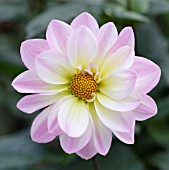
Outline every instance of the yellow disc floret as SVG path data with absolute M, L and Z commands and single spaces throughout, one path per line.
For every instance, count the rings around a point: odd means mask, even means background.
M 76 96 L 77 97 L 79 97 L 86 101 L 87 100 L 89 100 L 93 98 L 92 94 L 96 92 L 98 88 L 97 85 L 96 81 L 95 81 L 93 76 L 90 74 L 84 71 L 80 72 L 82 73 L 76 74 L 75 74 L 73 79 L 70 85 L 70 88 L 72 92 L 72 94 Z

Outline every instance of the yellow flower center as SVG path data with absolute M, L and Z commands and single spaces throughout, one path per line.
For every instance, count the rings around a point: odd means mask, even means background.
M 76 74 L 75 74 L 73 79 L 70 85 L 70 88 L 72 92 L 72 94 L 76 96 L 77 97 L 79 97 L 86 101 L 87 100 L 89 100 L 93 98 L 92 94 L 96 92 L 98 88 L 97 85 L 96 81 L 95 81 L 93 76 L 90 74 L 84 71 L 80 72 L 82 73 Z

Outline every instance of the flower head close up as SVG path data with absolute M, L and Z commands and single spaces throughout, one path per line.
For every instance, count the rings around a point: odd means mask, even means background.
M 160 69 L 156 64 L 149 60 L 135 55 L 135 40 L 134 33 L 131 27 L 126 27 L 118 34 L 116 27 L 112 22 L 107 23 L 99 28 L 98 23 L 91 14 L 85 12 L 76 17 L 70 25 L 64 22 L 57 20 L 53 20 L 50 22 L 46 32 L 46 39 L 32 39 L 24 41 L 21 45 L 20 51 L 22 60 L 28 70 L 22 73 L 13 80 L 12 85 L 18 92 L 31 94 L 24 97 L 18 102 L 17 107 L 22 111 L 30 114 L 40 109 L 45 108 L 35 119 L 32 124 L 31 133 L 32 140 L 39 143 L 47 143 L 59 136 L 61 146 L 66 153 L 75 153 L 85 159 L 89 159 L 98 153 L 102 155 L 106 155 L 110 149 L 113 135 L 126 144 L 134 144 L 134 138 L 135 122 L 145 120 L 153 116 L 157 113 L 157 106 L 153 99 L 147 95 L 157 84 L 159 81 L 161 73 Z

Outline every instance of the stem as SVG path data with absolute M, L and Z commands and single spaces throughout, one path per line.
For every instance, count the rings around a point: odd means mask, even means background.
M 94 169 L 95 170 L 99 170 L 99 169 L 95 156 L 92 160 L 93 165 Z

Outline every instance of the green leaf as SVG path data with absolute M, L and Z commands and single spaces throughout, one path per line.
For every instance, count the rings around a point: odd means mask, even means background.
M 23 169 L 28 166 L 33 164 L 36 163 L 41 160 L 45 153 L 41 146 L 32 142 L 28 136 L 28 133 L 22 132 L 23 133 L 14 134 L 10 136 L 2 137 L 0 139 L 0 169 L 6 170 L 10 169 L 23 168 Z
M 148 12 L 149 8 L 149 0 L 131 0 L 131 10 L 139 13 L 144 13 Z
M 166 120 L 155 120 L 157 121 L 153 121 L 151 124 L 147 125 L 149 126 L 147 127 L 150 134 L 154 139 L 157 142 L 163 144 L 168 144 L 169 142 L 169 134 L 168 132 L 169 126 Z
M 105 13 L 111 17 L 115 17 L 119 19 L 124 19 L 137 21 L 142 22 L 148 22 L 149 20 L 148 18 L 143 15 L 140 14 L 135 12 L 129 11 L 126 10 L 123 6 L 117 5 L 113 3 L 108 3 L 105 8 Z
M 20 18 L 19 19 L 23 17 L 28 11 L 27 12 L 28 7 L 26 1 L 24 0 L 20 1 L 22 0 L 11 1 L 13 0 L 1 0 L 0 5 L 0 21 L 4 21 L 15 20 L 16 18 Z
M 0 34 L 0 42 L 2 42 L 4 43 L 1 43 L 0 48 L 0 63 L 4 63 L 3 64 L 5 63 L 18 66 L 23 66 L 23 65 L 20 58 L 17 47 L 16 48 L 12 45 L 14 45 L 12 39 L 14 37 L 8 36 L 10 35 Z
M 164 14 L 169 13 L 169 2 L 165 0 L 150 0 L 150 6 L 148 14 L 152 16 L 154 16 Z
M 123 170 L 141 170 L 143 169 L 143 165 L 141 161 L 138 158 L 133 152 L 131 148 L 131 147 L 121 143 L 116 143 L 112 145 L 110 153 L 105 157 L 101 157 L 100 155 L 98 161 L 101 168 L 102 169 L 110 170 L 114 169 Z
M 161 152 L 151 156 L 150 160 L 149 160 L 152 165 L 156 166 L 161 170 L 168 170 L 169 166 L 169 150 L 167 150 L 162 152 Z
M 82 5 L 78 5 L 74 3 L 68 3 L 64 5 L 59 5 L 55 7 L 48 9 L 33 19 L 33 20 L 29 22 L 26 28 L 27 36 L 27 38 L 33 37 L 45 31 L 47 27 L 47 26 L 52 19 L 57 19 L 65 21 L 68 21 L 77 15 L 85 10 L 85 7 Z
M 159 114 L 155 117 L 160 118 L 166 118 L 164 117 L 169 116 L 169 106 L 168 108 L 169 104 L 169 97 L 167 97 L 163 99 L 158 102 L 158 104 Z

